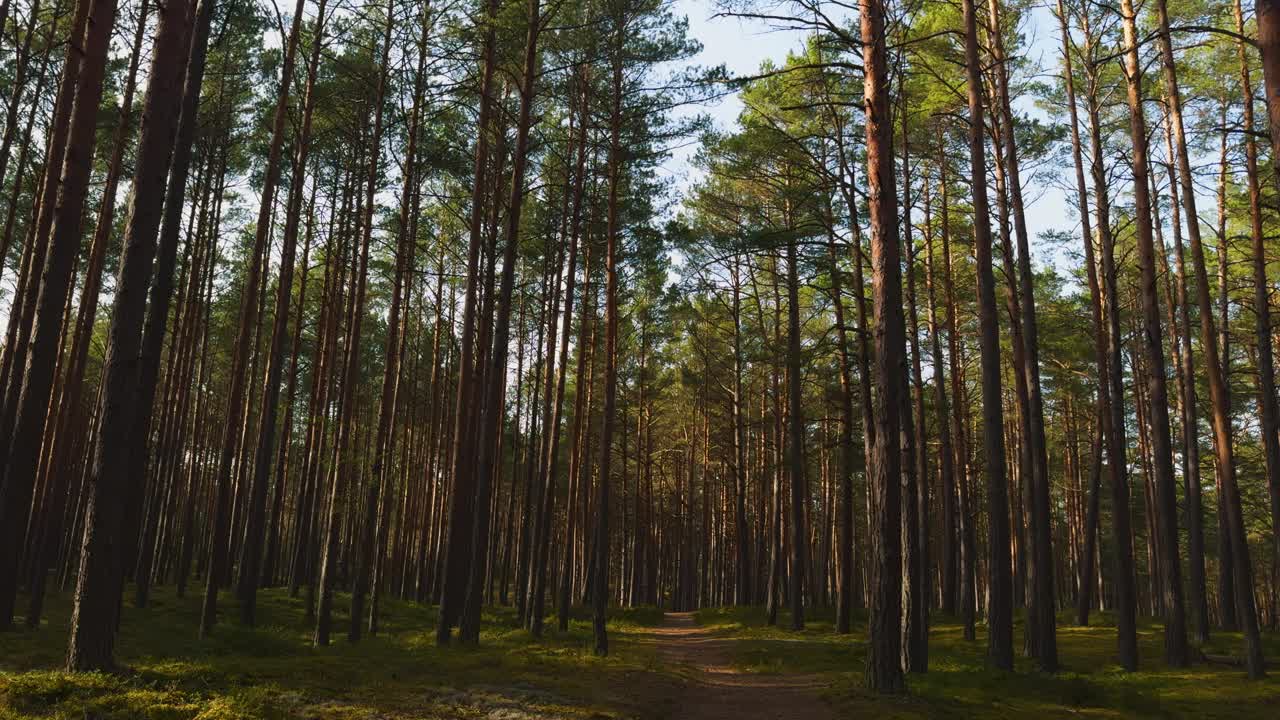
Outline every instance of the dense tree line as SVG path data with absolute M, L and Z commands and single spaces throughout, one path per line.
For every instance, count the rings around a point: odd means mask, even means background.
M 533 637 L 589 607 L 597 653 L 608 653 L 608 606 L 758 605 L 799 631 L 811 606 L 833 607 L 842 634 L 867 610 L 870 688 L 900 693 L 908 672 L 928 671 L 930 614 L 959 617 L 970 641 L 984 628 L 991 664 L 1012 669 L 1019 654 L 1054 673 L 1062 609 L 1082 626 L 1098 608 L 1114 613 L 1120 665 L 1138 669 L 1137 618 L 1160 619 L 1167 665 L 1188 666 L 1214 631 L 1242 631 L 1241 662 L 1252 678 L 1264 675 L 1260 630 L 1280 623 L 1280 443 L 1272 323 L 1280 120 L 1280 5 L 1188 2 L 920 3 L 721 0 L 715 12 L 795 33 L 796 51 L 740 79 L 690 64 L 700 48 L 665 0 L 306 1 L 279 9 L 249 0 L 1 0 L 0 93 L 5 104 L 0 166 L 0 262 L 7 312 L 0 368 L 0 629 L 39 628 L 50 593 L 73 592 L 69 670 L 113 669 L 122 602 L 145 608 L 153 586 L 203 584 L 199 636 L 230 622 L 253 626 L 258 590 L 278 586 L 301 598 L 318 647 L 331 643 L 336 602 L 349 607 L 348 642 L 378 632 L 379 598 L 395 596 L 437 606 L 436 642 L 479 643 L 484 605 L 512 605 Z M 1048 192 L 1062 196 L 1075 225 L 1031 235 L 1036 204 Z M 715 129 L 694 108 L 732 90 L 744 106 L 733 129 Z M 698 139 L 695 180 L 684 194 L 666 171 L 675 147 Z M 1030 26 L 1053 35 L 1056 59 L 1024 53 Z

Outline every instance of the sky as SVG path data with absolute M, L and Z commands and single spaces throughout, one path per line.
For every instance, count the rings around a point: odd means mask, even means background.
M 686 16 L 689 22 L 689 34 L 701 43 L 703 51 L 691 62 L 708 67 L 724 64 L 732 76 L 754 73 L 768 59 L 782 60 L 789 51 L 798 47 L 803 38 L 799 33 L 774 31 L 759 22 L 750 22 L 737 18 L 713 17 L 716 11 L 713 0 L 674 0 L 674 12 Z M 719 99 L 713 103 L 690 109 L 711 116 L 720 130 L 733 129 L 743 105 L 736 94 Z M 690 166 L 690 161 L 697 150 L 696 145 L 687 145 L 676 149 L 671 160 L 663 168 L 675 178 L 678 188 L 685 189 L 696 179 L 696 170 Z

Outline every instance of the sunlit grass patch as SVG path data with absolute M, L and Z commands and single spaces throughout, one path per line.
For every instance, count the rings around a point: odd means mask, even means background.
M 485 717 L 505 707 L 518 708 L 529 717 L 613 717 L 618 711 L 608 688 L 617 688 L 628 674 L 654 672 L 653 649 L 636 640 L 646 627 L 660 622 L 661 612 L 650 608 L 610 613 L 611 655 L 595 657 L 589 611 L 576 610 L 568 631 L 559 633 L 554 616 L 548 617 L 544 637 L 535 641 L 509 608 L 485 608 L 480 645 L 438 648 L 435 641 L 436 609 L 384 598 L 379 633 L 352 644 L 346 640 L 348 597 L 335 597 L 332 644 L 325 648 L 312 647 L 312 625 L 304 620 L 304 600 L 275 589 L 260 591 L 256 627 L 239 626 L 237 608 L 229 594 L 224 596 L 218 624 L 210 638 L 197 641 L 200 596 L 177 597 L 169 590 L 160 590 L 150 608 L 134 610 L 126 600 L 117 647 L 119 674 L 70 674 L 61 671 L 67 642 L 68 597 L 52 598 L 48 618 L 39 630 L 0 634 L 0 718 L 135 718 L 225 720 L 244 718 L 360 718 Z
M 1058 642 L 1061 671 L 1051 675 L 1037 671 L 1033 661 L 1018 654 L 1015 672 L 995 670 L 987 664 L 985 627 L 979 623 L 975 641 L 963 640 L 963 627 L 953 619 L 935 613 L 930 622 L 929 673 L 908 675 L 908 695 L 889 699 L 866 691 L 861 680 L 867 652 L 866 616 L 858 616 L 850 635 L 836 635 L 828 612 L 813 610 L 803 631 L 790 631 L 788 610 L 781 608 L 776 626 L 768 626 L 763 608 L 713 608 L 697 612 L 697 621 L 718 637 L 743 639 L 733 645 L 733 661 L 738 670 L 751 673 L 799 673 L 819 677 L 829 689 L 825 696 L 848 716 L 870 715 L 883 718 L 1064 717 L 1125 718 L 1129 717 L 1226 718 L 1233 720 L 1270 717 L 1280 705 L 1280 678 L 1251 683 L 1238 667 L 1198 663 L 1189 668 L 1169 668 L 1163 661 L 1162 626 L 1146 618 L 1139 623 L 1140 671 L 1125 673 L 1117 663 L 1116 633 L 1112 616 L 1096 612 L 1089 627 L 1076 627 L 1067 613 L 1058 618 Z M 1216 633 L 1206 651 L 1239 655 L 1241 639 L 1239 633 Z M 1280 656 L 1278 637 L 1266 634 L 1264 643 L 1273 658 Z M 1015 625 L 1015 647 L 1020 650 L 1023 636 L 1020 622 Z

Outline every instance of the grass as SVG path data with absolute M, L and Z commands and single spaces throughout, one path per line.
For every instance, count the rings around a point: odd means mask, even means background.
M 867 651 L 864 622 L 849 636 L 836 636 L 831 611 L 811 610 L 804 631 L 786 630 L 786 612 L 779 614 L 780 627 L 768 627 L 762 608 L 705 609 L 697 614 L 698 622 L 722 637 L 740 638 L 733 657 L 736 667 L 745 672 L 810 674 L 822 677 L 830 689 L 826 697 L 848 716 L 870 715 L 878 718 L 1071 717 L 1110 718 L 1227 718 L 1239 720 L 1280 716 L 1280 673 L 1260 682 L 1249 682 L 1242 669 L 1220 665 L 1196 664 L 1189 668 L 1171 668 L 1162 663 L 1162 626 L 1148 621 L 1139 626 L 1141 668 L 1137 673 L 1125 673 L 1115 662 L 1115 630 L 1107 618 L 1095 614 L 1095 625 L 1084 628 L 1074 626 L 1066 614 L 1059 618 L 1057 636 L 1062 670 L 1053 676 L 1037 672 L 1029 659 L 1018 657 L 1014 672 L 995 670 L 985 664 L 985 629 L 979 626 L 976 641 L 964 641 L 961 626 L 942 616 L 931 619 L 929 673 L 908 675 L 908 696 L 888 700 L 862 689 L 862 674 Z M 1204 652 L 1239 655 L 1242 641 L 1239 633 L 1216 633 Z M 1269 658 L 1280 658 L 1280 636 L 1270 635 L 1263 640 Z M 1016 628 L 1015 641 L 1021 643 L 1021 628 Z
M 311 647 L 311 625 L 304 622 L 303 602 L 275 589 L 260 592 L 257 628 L 239 627 L 234 603 L 225 595 L 220 622 L 210 639 L 197 641 L 200 596 L 179 597 L 162 589 L 147 610 L 135 610 L 126 601 L 116 657 L 125 670 L 118 674 L 69 674 L 62 671 L 70 609 L 67 597 L 53 600 L 41 629 L 0 634 L 0 718 L 120 718 L 227 720 L 242 718 L 430 718 L 511 717 L 613 718 L 646 714 L 618 700 L 613 691 L 637 673 L 653 673 L 655 653 L 637 641 L 645 626 L 658 622 L 662 614 L 654 608 L 614 613 L 610 623 L 612 653 L 606 659 L 594 656 L 589 618 L 575 617 L 567 633 L 558 633 L 552 618 L 542 641 L 533 641 L 508 608 L 486 609 L 479 647 L 437 648 L 434 641 L 435 609 L 385 599 L 380 634 L 352 645 L 345 638 L 347 597 L 335 598 L 334 644 L 322 649 Z
M 260 593 L 257 628 L 239 627 L 233 600 L 225 596 L 221 622 L 210 639 L 197 641 L 199 597 L 178 598 L 162 589 L 148 610 L 125 607 L 118 647 L 119 675 L 62 673 L 70 608 L 66 597 L 52 599 L 48 620 L 39 630 L 0 633 L 0 720 L 15 718 L 202 720 L 301 718 L 356 720 L 426 718 L 502 718 L 506 720 L 640 718 L 680 718 L 680 698 L 685 689 L 682 670 L 662 664 L 646 630 L 661 621 L 660 610 L 610 610 L 611 655 L 594 657 L 589 618 L 581 612 L 563 634 L 550 622 L 544 639 L 533 641 L 506 607 L 486 609 L 480 646 L 439 649 L 434 644 L 435 609 L 386 599 L 381 632 L 354 645 L 345 640 L 347 597 L 336 598 L 333 646 L 313 649 L 301 601 L 275 589 Z M 716 636 L 734 640 L 731 652 L 736 668 L 746 673 L 807 675 L 819 678 L 839 717 L 910 718 L 1032 717 L 1038 720 L 1065 717 L 1273 718 L 1280 703 L 1280 671 L 1263 682 L 1249 682 L 1238 667 L 1199 664 L 1187 669 L 1167 668 L 1161 661 L 1161 626 L 1147 622 L 1140 626 L 1142 671 L 1126 674 L 1115 663 L 1115 634 L 1106 617 L 1097 616 L 1095 627 L 1079 628 L 1060 617 L 1058 635 L 1062 672 L 1051 676 L 1034 671 L 1030 661 L 1019 657 L 1014 673 L 987 668 L 983 627 L 976 641 L 964 641 L 958 624 L 936 616 L 931 627 L 929 673 L 908 676 L 908 696 L 884 699 L 861 688 L 866 646 L 864 617 L 849 636 L 836 635 L 830 611 L 810 609 L 806 630 L 794 631 L 767 625 L 762 608 L 700 610 L 696 619 Z M 1218 632 L 1204 651 L 1214 654 L 1239 654 L 1240 636 Z M 1266 636 L 1267 657 L 1280 659 L 1280 636 Z

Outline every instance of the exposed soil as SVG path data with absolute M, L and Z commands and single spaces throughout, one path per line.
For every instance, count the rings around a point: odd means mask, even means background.
M 822 682 L 812 677 L 790 674 L 764 674 L 744 672 L 733 667 L 731 647 L 737 641 L 717 637 L 696 624 L 691 613 L 668 613 L 661 625 L 651 632 L 662 662 L 669 665 L 684 666 L 686 682 L 673 703 L 672 717 L 686 720 L 834 720 L 835 715 L 830 706 L 821 699 Z

